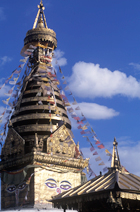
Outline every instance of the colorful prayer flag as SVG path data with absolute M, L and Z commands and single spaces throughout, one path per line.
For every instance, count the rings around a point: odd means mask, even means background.
M 85 125 L 81 128 L 84 130 L 88 129 L 87 128 L 87 126 Z
M 92 154 L 94 155 L 98 155 L 97 151 L 96 151 Z
M 94 143 L 96 144 L 100 144 L 100 141 L 98 140 Z
M 74 109 L 76 110 L 80 110 L 80 107 L 79 106 Z
M 83 130 L 79 133 L 84 134 L 85 134 L 85 131 Z
M 109 171 L 108 170 L 108 168 L 106 166 L 104 169 L 103 167 L 103 172 Z
M 67 108 L 68 112 L 70 113 L 74 111 L 72 107 L 71 108 Z
M 106 165 L 104 164 L 106 163 L 102 162 L 98 165 Z
M 81 129 L 82 129 L 82 126 L 80 125 L 76 128 Z
M 103 144 L 99 144 L 101 145 L 97 146 L 100 150 L 101 149 L 105 148 Z
M 80 120 L 80 118 L 78 117 L 72 117 L 76 120 Z
M 91 152 L 95 150 L 96 149 L 92 146 L 90 149 Z
M 81 121 L 77 121 L 77 124 L 85 124 Z
M 98 161 L 102 160 L 100 156 L 99 155 L 98 157 L 94 159 L 97 161 Z

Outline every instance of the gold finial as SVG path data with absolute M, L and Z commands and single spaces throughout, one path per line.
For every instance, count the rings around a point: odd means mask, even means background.
M 45 8 L 43 5 L 43 1 L 41 0 L 40 3 L 40 5 L 38 5 L 38 8 L 44 10 Z
M 33 27 L 33 29 L 36 28 L 37 23 L 39 18 L 41 14 L 43 15 L 43 19 L 45 27 L 46 29 L 47 27 L 47 25 L 45 16 L 44 12 L 45 6 L 44 8 L 42 0 L 40 1 L 40 5 L 38 5 L 39 10 L 38 11 L 35 21 Z

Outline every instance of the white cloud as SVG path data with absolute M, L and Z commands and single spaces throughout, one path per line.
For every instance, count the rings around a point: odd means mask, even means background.
M 135 67 L 133 68 L 140 71 L 140 64 L 138 63 L 132 63 L 134 62 L 128 64 L 131 65 L 133 67 Z
M 2 66 L 6 64 L 7 63 L 12 61 L 12 58 L 11 58 L 7 56 L 4 56 L 0 58 L 0 66 Z
M 3 7 L 0 7 L 0 20 L 5 20 L 7 18 L 5 16 Z
M 64 52 L 58 49 L 59 50 L 55 50 L 54 52 L 54 56 L 55 56 L 53 59 L 52 63 L 53 67 L 56 67 L 58 63 L 59 66 L 65 66 L 67 64 L 67 60 L 64 56 L 63 58 Z
M 128 76 L 124 73 L 117 70 L 113 72 L 106 68 L 100 68 L 99 64 L 88 63 L 82 62 L 77 62 L 73 67 L 73 72 L 70 78 L 69 79 L 69 85 L 74 94 L 80 97 L 87 97 L 91 98 L 100 97 L 112 97 L 116 95 L 121 95 L 133 98 L 136 97 L 140 98 L 140 82 L 136 81 L 138 80 L 132 76 L 131 75 L 127 77 Z
M 115 116 L 118 116 L 119 114 L 119 112 L 116 112 L 114 109 L 106 107 L 107 106 L 100 105 L 95 103 L 91 103 L 83 102 L 78 104 L 86 118 L 97 120 L 102 119 L 109 119 Z
M 111 108 L 109 108 L 105 106 L 94 103 L 81 102 L 83 103 L 78 103 L 79 108 L 80 106 L 80 110 L 75 110 L 75 112 L 77 115 L 78 116 L 82 119 L 84 117 L 81 117 L 81 111 L 87 119 L 98 120 L 106 119 L 110 119 L 114 117 L 119 115 L 119 112 L 118 112 Z M 71 122 L 71 125 L 73 130 L 77 129 L 77 125 L 78 126 L 76 122 L 71 116 L 68 111 L 69 118 Z M 75 109 L 77 106 L 77 105 L 75 105 Z M 74 105 L 73 108 L 74 110 Z

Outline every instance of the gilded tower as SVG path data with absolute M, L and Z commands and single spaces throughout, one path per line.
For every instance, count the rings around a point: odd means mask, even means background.
M 38 12 L 32 29 L 27 32 L 24 41 L 24 46 L 20 54 L 25 57 L 29 55 L 28 62 L 28 67 L 30 67 L 30 72 L 23 80 L 23 84 L 16 104 L 8 126 L 8 131 L 5 142 L 2 149 L 0 167 L 2 183 L 1 190 L 1 197 L 2 209 L 6 209 L 12 207 L 25 207 L 29 206 L 46 208 L 51 206 L 50 199 L 55 195 L 81 184 L 81 172 L 88 164 L 88 160 L 84 160 L 80 154 L 79 149 L 79 145 L 76 145 L 72 137 L 70 120 L 67 115 L 66 104 L 63 100 L 58 87 L 59 82 L 56 77 L 52 64 L 53 52 L 57 46 L 56 34 L 53 30 L 48 28 L 47 25 L 44 13 L 44 6 L 43 5 L 42 0 L 38 6 Z

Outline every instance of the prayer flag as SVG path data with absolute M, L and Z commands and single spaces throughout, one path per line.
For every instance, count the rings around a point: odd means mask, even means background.
M 83 130 L 79 133 L 84 134 L 85 134 L 85 131 Z
M 96 149 L 92 146 L 90 149 L 91 152 L 95 150 Z
M 13 74 L 20 74 L 21 72 L 21 70 L 17 71 L 19 70 L 15 70 L 14 69 Z
M 69 86 L 66 86 L 64 89 L 65 91 L 69 90 Z M 63 84 L 64 84 L 64 83 L 63 82 Z
M 100 150 L 101 149 L 105 148 L 103 144 L 99 144 L 101 145 L 97 146 Z
M 79 106 L 74 109 L 76 110 L 80 110 L 80 107 Z
M 108 170 L 108 168 L 106 166 L 104 169 L 103 167 L 103 172 L 109 171 Z
M 90 131 L 86 131 L 86 134 L 91 134 L 91 132 Z
M 92 133 L 96 133 L 95 132 L 92 128 L 91 126 L 91 129 Z
M 92 154 L 94 155 L 98 155 L 97 151 L 96 151 Z
M 86 121 L 86 120 L 85 116 L 82 120 L 82 121 Z
M 5 114 L 5 110 L 4 112 L 0 115 L 4 115 Z
M 38 103 L 39 105 L 43 105 L 42 101 L 39 101 Z
M 78 117 L 72 117 L 76 120 L 80 120 L 80 118 Z
M 94 143 L 96 144 L 100 144 L 100 141 L 98 140 Z
M 71 104 L 76 105 L 77 104 L 76 100 Z
M 104 162 L 102 162 L 98 165 L 105 165 Z
M 105 152 L 106 152 L 108 156 L 112 155 L 106 148 Z
M 96 142 L 97 141 L 99 140 L 95 137 L 97 136 L 93 136 L 93 138 Z
M 67 109 L 69 113 L 70 113 L 74 111 L 72 107 Z
M 98 157 L 94 159 L 97 161 L 98 161 L 102 160 L 100 156 L 99 155 Z
M 111 161 L 112 157 L 112 155 L 111 155 L 108 161 Z
M 62 75 L 62 71 L 59 65 L 59 71 Z
M 63 83 L 63 84 L 67 84 L 66 79 Z
M 77 124 L 83 124 L 83 122 L 81 121 L 77 121 Z
M 72 119 L 73 118 L 77 116 L 76 115 L 71 114 Z
M 82 126 L 80 125 L 76 128 L 81 129 L 82 129 Z
M 9 81 L 9 80 L 8 78 L 5 82 L 6 85 Z
M 87 128 L 87 126 L 85 124 L 82 128 L 81 126 L 81 129 L 86 130 Z

